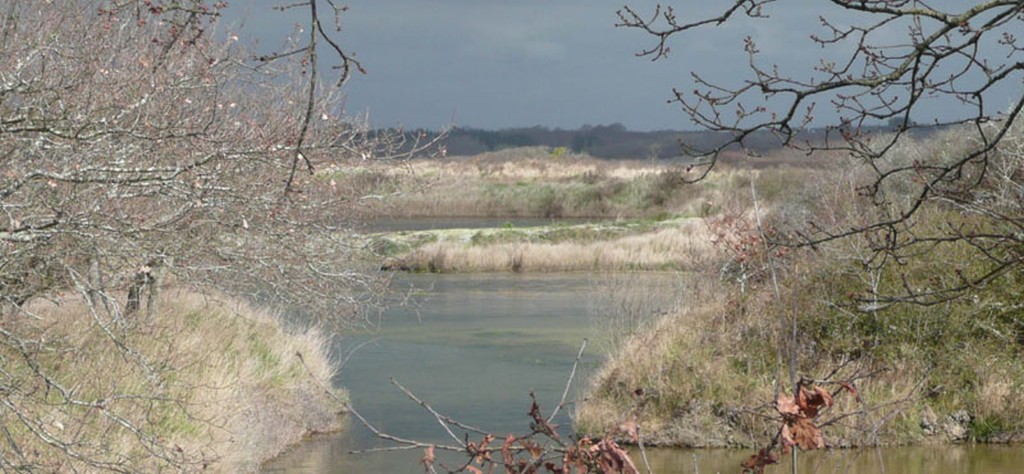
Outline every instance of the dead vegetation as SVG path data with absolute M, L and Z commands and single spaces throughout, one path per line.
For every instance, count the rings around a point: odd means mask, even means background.
M 558 218 L 585 217 L 612 218 L 650 218 L 661 215 L 701 217 L 716 213 L 731 198 L 732 183 L 745 180 L 752 170 L 741 160 L 731 167 L 726 166 L 705 183 L 684 187 L 687 163 L 655 162 L 639 160 L 600 160 L 584 155 L 556 155 L 548 148 L 536 147 L 505 150 L 472 157 L 412 161 L 400 168 L 368 167 L 340 172 L 330 177 L 340 183 L 385 183 L 368 189 L 364 194 L 386 198 L 386 204 L 377 209 L 382 215 L 398 217 L 535 217 Z M 778 160 L 777 165 L 753 172 L 781 177 L 798 170 L 809 170 L 819 167 L 818 158 Z
M 342 406 L 316 380 L 329 381 L 333 373 L 323 336 L 315 330 L 288 333 L 281 328 L 276 317 L 232 299 L 169 289 L 151 324 L 121 328 L 99 325 L 78 297 L 58 297 L 52 301 L 34 300 L 25 310 L 32 317 L 4 317 L 3 328 L 47 345 L 1 346 L 0 357 L 7 359 L 31 358 L 33 364 L 10 375 L 24 382 L 5 391 L 0 419 L 10 447 L 3 459 L 7 466 L 58 473 L 100 469 L 117 471 L 142 472 L 171 468 L 181 471 L 254 472 L 260 463 L 311 433 L 340 430 Z M 118 339 L 109 338 L 105 330 L 117 331 Z M 135 349 L 126 353 L 120 343 Z
M 395 256 L 386 264 L 388 268 L 412 271 L 445 273 L 466 272 L 526 272 L 672 270 L 685 270 L 698 266 L 706 254 L 708 239 L 705 227 L 699 218 L 660 226 L 648 226 L 643 230 L 617 229 L 599 224 L 567 227 L 511 230 L 507 229 L 424 232 L 433 235 L 433 239 L 412 239 L 430 241 L 406 253 Z M 603 227 L 606 231 L 594 230 L 587 239 L 587 229 L 599 229 Z
M 774 211 L 758 220 L 755 215 L 732 214 L 709 220 L 715 245 L 712 262 L 684 293 L 680 307 L 646 330 L 636 334 L 601 369 L 577 413 L 578 428 L 585 433 L 604 432 L 632 402 L 634 390 L 643 389 L 648 401 L 637 417 L 650 443 L 689 446 L 742 446 L 759 449 L 746 466 L 755 473 L 778 458 L 773 449 L 791 444 L 801 448 L 840 447 L 926 443 L 1019 441 L 1024 430 L 1024 399 L 1015 395 L 1024 386 L 1019 297 L 1021 273 L 1014 269 L 970 288 L 968 296 L 946 299 L 940 304 L 913 304 L 905 300 L 886 299 L 884 295 L 927 294 L 934 288 L 956 288 L 973 275 L 983 274 L 994 259 L 1006 258 L 998 251 L 987 255 L 968 239 L 947 239 L 899 259 L 881 259 L 869 249 L 884 236 L 872 232 L 803 249 L 778 245 L 803 227 L 792 222 L 800 218 L 839 229 L 877 216 L 855 186 L 864 171 L 853 165 L 835 169 L 828 180 L 818 182 L 818 200 L 798 202 L 787 193 L 761 203 Z M 918 212 L 907 230 L 920 237 L 956 229 L 996 229 L 989 216 L 948 200 L 936 200 Z M 975 192 L 993 198 L 1019 192 L 1018 177 L 1020 149 L 1016 137 L 1008 138 L 991 161 L 993 173 L 1004 178 L 988 180 Z M 924 153 L 955 153 L 955 147 L 965 145 L 953 131 L 925 142 L 902 142 L 886 159 L 907 160 Z M 817 409 L 794 408 L 802 396 L 823 397 Z M 1009 215 L 1016 215 L 1017 203 L 985 201 L 986 209 L 998 204 Z M 891 181 L 893 197 L 900 196 L 900 182 Z

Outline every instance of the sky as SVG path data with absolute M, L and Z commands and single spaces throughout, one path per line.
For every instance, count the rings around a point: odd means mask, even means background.
M 669 104 L 674 86 L 687 91 L 693 88 L 690 72 L 695 70 L 715 81 L 735 86 L 749 76 L 742 40 L 748 35 L 757 42 L 764 64 L 776 64 L 784 70 L 807 71 L 825 53 L 808 39 L 810 34 L 821 31 L 818 15 L 829 14 L 841 21 L 855 21 L 857 17 L 826 8 L 820 0 L 788 0 L 772 5 L 770 20 L 741 19 L 719 27 L 707 28 L 671 38 L 672 55 L 656 62 L 634 54 L 653 45 L 654 39 L 635 29 L 617 28 L 616 12 L 625 2 L 642 14 L 654 12 L 655 0 L 339 0 L 350 8 L 342 16 L 343 30 L 335 37 L 361 61 L 368 74 L 355 76 L 345 87 L 347 113 L 368 115 L 374 127 L 439 128 L 449 125 L 489 129 L 540 126 L 574 129 L 583 125 L 622 124 L 633 130 L 693 129 L 693 125 L 677 105 Z M 266 48 L 279 46 L 303 19 L 298 11 L 281 13 L 271 8 L 281 2 L 273 0 L 233 1 L 223 20 Z M 706 18 L 731 1 L 672 0 L 681 19 Z M 944 0 L 956 6 L 962 2 Z

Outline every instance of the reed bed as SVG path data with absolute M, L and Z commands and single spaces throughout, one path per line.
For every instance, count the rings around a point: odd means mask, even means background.
M 368 167 L 343 170 L 326 170 L 320 174 L 334 186 L 350 189 L 353 195 L 373 198 L 382 204 L 374 209 L 378 215 L 389 217 L 578 217 L 633 218 L 659 215 L 704 216 L 715 212 L 722 202 L 732 199 L 737 186 L 754 174 L 779 172 L 775 170 L 753 170 L 730 167 L 714 174 L 699 184 L 685 184 L 694 173 L 681 163 L 595 159 L 584 155 L 553 156 L 545 148 L 528 148 L 491 153 L 469 158 L 415 160 L 398 167 Z M 791 174 L 792 169 L 781 172 Z
M 679 225 L 642 233 L 595 241 L 569 240 L 555 243 L 531 241 L 525 237 L 523 241 L 476 245 L 471 240 L 447 239 L 425 244 L 406 255 L 397 257 L 393 265 L 412 271 L 443 272 L 549 272 L 603 270 L 684 270 L 703 265 L 702 260 L 709 254 L 710 236 L 705 225 L 698 219 L 690 219 Z

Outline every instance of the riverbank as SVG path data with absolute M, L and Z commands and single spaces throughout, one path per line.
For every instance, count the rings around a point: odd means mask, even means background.
M 819 183 L 816 198 L 797 207 L 787 194 L 765 203 L 777 212 L 762 216 L 763 226 L 750 216 L 719 227 L 717 253 L 680 306 L 624 342 L 596 375 L 575 415 L 579 432 L 595 435 L 614 431 L 634 411 L 647 443 L 670 446 L 719 447 L 764 447 L 779 433 L 780 413 L 775 410 L 777 397 L 791 393 L 798 379 L 826 388 L 836 400 L 814 423 L 824 434 L 824 445 L 832 447 L 950 443 L 1016 443 L 1024 441 L 1024 309 L 1019 298 L 1024 279 L 1019 263 L 1019 241 L 1006 237 L 1019 229 L 1019 201 L 1020 140 L 1009 139 L 988 160 L 989 175 L 978 170 L 977 201 L 937 199 L 922 203 L 913 218 L 898 225 L 900 239 L 881 231 L 868 231 L 802 248 L 773 247 L 765 241 L 791 239 L 822 228 L 846 230 L 878 220 L 876 212 L 856 184 L 871 179 L 871 169 L 846 165 Z M 922 154 L 955 155 L 964 144 L 953 131 L 923 143 L 900 143 L 878 167 L 912 161 Z M 881 194 L 898 204 L 920 179 L 917 175 L 887 180 Z
M 692 447 L 758 447 L 777 434 L 779 416 L 772 410 L 777 379 L 783 392 L 789 392 L 791 357 L 796 360 L 796 377 L 828 381 L 825 386 L 837 392 L 835 403 L 819 421 L 828 447 L 982 442 L 987 443 L 1015 443 L 1024 441 L 1024 365 L 1019 344 L 1012 341 L 1020 321 L 999 310 L 1006 308 L 994 299 L 954 302 L 942 307 L 901 306 L 875 312 L 860 312 L 835 297 L 833 291 L 848 291 L 854 286 L 843 270 L 835 267 L 822 271 L 809 269 L 787 274 L 780 305 L 767 287 L 754 288 L 742 296 L 717 286 L 721 282 L 712 276 L 697 276 L 678 307 L 628 339 L 606 361 L 591 382 L 574 417 L 578 432 L 593 435 L 612 432 L 638 402 L 632 392 L 641 388 L 646 395 L 637 420 L 649 445 Z M 1021 287 L 1017 276 L 999 283 L 1002 292 Z M 841 382 L 855 386 L 856 397 L 840 389 Z M 798 329 L 791 329 L 795 317 Z
M 17 325 L 17 334 L 30 334 L 58 350 L 32 354 L 39 365 L 37 375 L 23 374 L 35 387 L 20 390 L 59 390 L 74 403 L 38 404 L 30 397 L 4 397 L 13 404 L 0 417 L 23 464 L 41 466 L 55 472 L 103 463 L 139 473 L 171 468 L 178 471 L 253 472 L 263 462 L 312 433 L 340 430 L 344 392 L 325 393 L 334 370 L 326 353 L 326 338 L 313 330 L 296 333 L 285 331 L 274 316 L 227 298 L 168 289 L 151 323 L 117 324 L 109 321 L 102 325 L 76 297 L 32 302 L 27 309 L 33 318 L 17 316 L 3 323 L 8 330 Z M 0 347 L 3 358 L 19 357 L 11 344 Z M 64 400 L 55 393 L 42 399 Z
M 596 220 L 661 219 L 668 217 L 707 217 L 721 212 L 737 199 L 743 200 L 750 195 L 748 187 L 751 175 L 759 176 L 763 194 L 770 199 L 782 192 L 792 192 L 793 174 L 804 176 L 825 172 L 822 167 L 835 161 L 831 159 L 808 160 L 782 154 L 772 159 L 734 160 L 720 164 L 714 172 L 698 183 L 687 184 L 696 174 L 685 161 L 599 160 L 584 154 L 566 153 L 562 150 L 543 147 L 524 147 L 486 153 L 472 157 L 414 160 L 397 167 L 368 164 L 363 167 L 321 170 L 317 175 L 319 180 L 377 205 L 371 210 L 374 218 L 460 217 L 537 218 L 591 218 Z

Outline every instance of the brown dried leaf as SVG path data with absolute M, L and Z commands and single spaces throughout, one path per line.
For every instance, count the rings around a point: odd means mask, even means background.
M 511 467 L 513 464 L 513 456 L 512 451 L 513 445 L 516 441 L 516 437 L 510 433 L 506 438 L 501 450 L 504 466 L 505 464 L 506 473 L 511 473 Z
M 852 382 L 839 381 L 838 384 L 850 393 L 857 401 L 861 401 L 859 394 L 859 392 Z
M 465 466 L 464 470 L 465 469 L 473 474 L 483 474 L 483 472 L 479 469 L 475 467 L 471 466 Z
M 587 436 L 585 436 L 577 442 L 577 447 L 568 449 L 563 457 L 563 469 L 569 471 L 574 464 L 578 473 L 584 474 L 588 472 L 587 460 L 591 458 L 591 454 L 597 450 L 593 445 L 592 440 Z
M 790 429 L 793 440 L 797 446 L 804 450 L 813 450 L 825 447 L 824 438 L 822 433 L 813 423 L 809 418 L 798 418 L 792 421 Z
M 820 398 L 823 402 L 824 406 L 828 407 L 832 407 L 834 404 L 834 400 L 832 395 L 829 391 L 824 388 L 815 385 L 814 390 L 815 392 Z
M 486 460 L 488 462 L 492 460 L 489 449 L 489 444 L 494 440 L 494 436 L 490 434 L 486 434 L 478 446 L 474 443 L 470 442 L 466 447 L 468 453 L 472 456 L 477 464 L 483 465 Z
M 776 402 L 776 410 L 783 415 L 790 415 L 795 416 L 800 414 L 800 407 L 794 402 L 794 398 L 789 396 L 780 395 Z
M 558 425 L 549 423 L 544 419 L 536 400 L 534 393 L 531 392 L 532 405 L 528 414 L 533 420 L 531 427 L 534 431 L 548 436 L 556 440 L 560 439 L 560 438 L 556 430 Z
M 529 452 L 532 458 L 536 459 L 540 458 L 543 451 L 543 448 L 537 443 L 530 440 L 525 440 L 520 442 L 520 445 L 528 452 Z
M 807 418 L 813 418 L 817 416 L 819 411 L 822 407 L 831 407 L 833 404 L 833 399 L 830 393 L 821 387 L 815 386 L 810 390 L 803 386 L 798 389 L 797 400 L 797 404 L 802 412 L 800 415 Z
M 778 455 L 766 447 L 759 450 L 758 453 L 754 454 L 744 462 L 742 464 L 744 474 L 745 473 L 758 474 L 764 474 L 766 466 L 778 463 Z
M 612 439 L 604 438 L 597 446 L 599 454 L 598 463 L 602 473 L 639 474 L 639 471 L 635 466 L 627 452 L 620 447 Z
M 782 450 L 783 454 L 789 454 L 791 447 L 795 445 L 795 441 L 789 426 L 789 422 L 784 423 L 780 432 L 780 436 L 782 443 Z

